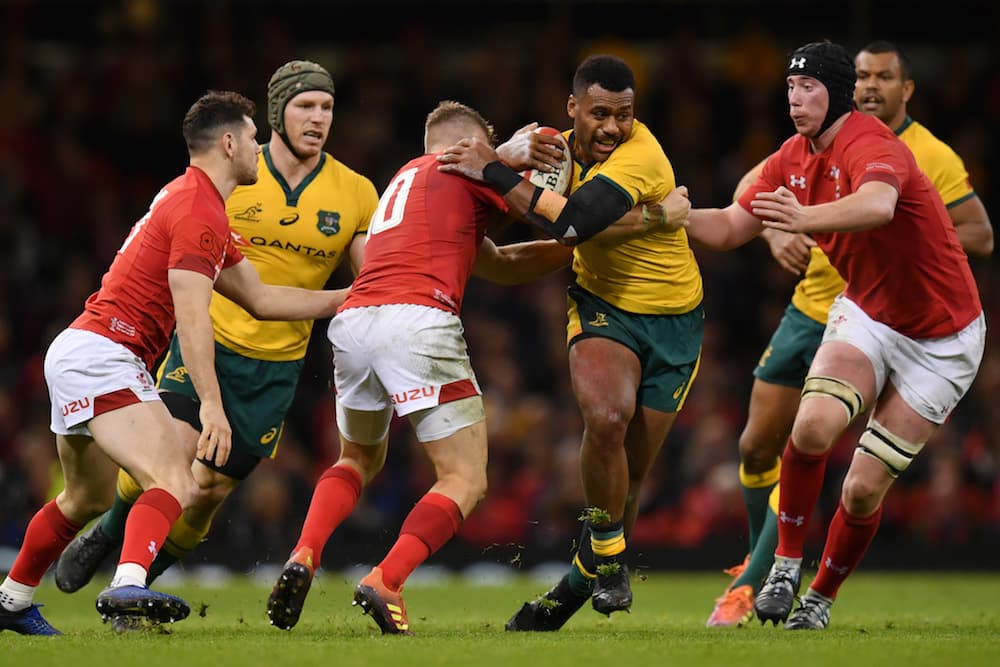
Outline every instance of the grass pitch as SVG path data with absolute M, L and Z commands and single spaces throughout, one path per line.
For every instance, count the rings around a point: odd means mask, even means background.
M 117 635 L 101 622 L 93 606 L 99 586 L 95 584 L 74 595 L 64 595 L 47 582 L 36 595 L 48 620 L 66 634 L 56 638 L 25 637 L 9 632 L 0 633 L 0 665 L 43 667 L 214 667 L 386 665 L 474 665 L 488 667 L 552 667 L 665 665 L 750 665 L 822 667 L 828 665 L 889 665 L 893 667 L 1000 665 L 1000 574 L 971 573 L 876 574 L 860 572 L 846 584 L 833 611 L 831 628 L 822 632 L 791 632 L 755 621 L 743 629 L 705 629 L 704 622 L 728 580 L 722 574 L 678 573 L 632 577 L 635 602 L 632 613 L 605 618 L 585 607 L 558 633 L 504 633 L 504 623 L 521 604 L 549 586 L 526 575 L 504 585 L 476 586 L 458 578 L 429 585 L 410 585 L 405 592 L 414 637 L 382 636 L 371 619 L 350 604 L 355 582 L 338 573 L 317 576 L 300 623 L 289 633 L 268 626 L 264 609 L 269 587 L 242 577 L 219 588 L 185 584 L 161 588 L 183 596 L 192 605 L 191 617 L 164 630 Z

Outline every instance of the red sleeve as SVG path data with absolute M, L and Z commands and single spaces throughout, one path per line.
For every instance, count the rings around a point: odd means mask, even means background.
M 781 169 L 781 151 L 779 150 L 771 155 L 767 160 L 760 174 L 754 183 L 750 185 L 738 199 L 739 205 L 751 213 L 751 203 L 758 192 L 772 192 L 784 183 L 784 176 Z
M 244 238 L 234 231 L 230 230 L 231 239 L 227 247 L 226 256 L 223 263 L 223 268 L 228 268 L 237 264 L 244 259 L 241 251 L 240 246 L 248 245 Z
M 895 188 L 898 192 L 902 192 L 909 177 L 908 161 L 904 152 L 910 150 L 900 141 L 868 134 L 859 136 L 843 153 L 852 185 L 852 191 L 856 191 L 862 184 L 871 181 L 878 181 L 886 183 Z
M 199 217 L 188 216 L 173 222 L 172 237 L 167 268 L 189 270 L 205 275 L 214 281 L 227 254 L 227 248 L 231 246 L 228 224 L 223 230 Z

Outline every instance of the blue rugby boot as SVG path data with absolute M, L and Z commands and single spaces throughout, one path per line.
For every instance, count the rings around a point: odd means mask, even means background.
M 171 623 L 182 620 L 190 614 L 190 608 L 186 602 L 179 597 L 150 589 L 143 586 L 129 585 L 104 589 L 97 598 L 95 607 L 105 621 L 124 616 L 142 617 L 153 623 Z
M 34 604 L 26 608 L 18 611 L 10 611 L 0 606 L 0 631 L 9 630 L 25 635 L 54 636 L 63 634 L 46 621 L 39 611 L 40 604 Z

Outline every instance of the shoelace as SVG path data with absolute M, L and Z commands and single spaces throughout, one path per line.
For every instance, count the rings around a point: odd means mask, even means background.
M 80 546 L 75 555 L 74 561 L 80 564 L 84 564 L 90 561 L 93 556 L 103 550 L 103 546 L 96 533 L 82 537 Z
M 776 591 L 785 589 L 794 594 L 795 588 L 795 574 L 792 568 L 783 568 L 775 568 L 773 575 L 767 580 L 766 588 Z
M 826 626 L 829 621 L 829 610 L 823 603 L 811 598 L 802 598 L 799 610 L 795 613 L 805 616 L 812 625 Z

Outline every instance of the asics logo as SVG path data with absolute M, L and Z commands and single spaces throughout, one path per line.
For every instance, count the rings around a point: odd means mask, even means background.
M 292 214 L 294 215 L 284 217 L 279 220 L 279 225 L 284 226 L 293 224 L 298 221 L 299 217 L 300 217 L 298 213 Z

